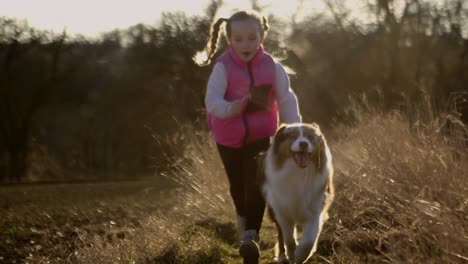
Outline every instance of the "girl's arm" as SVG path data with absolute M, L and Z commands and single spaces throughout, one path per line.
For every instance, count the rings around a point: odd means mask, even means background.
M 275 89 L 276 99 L 277 99 L 280 118 L 280 123 L 292 123 L 301 122 L 302 118 L 299 111 L 298 102 L 296 96 L 291 88 L 288 76 L 286 72 L 280 63 L 276 63 L 276 82 Z
M 208 81 L 207 89 L 205 97 L 205 103 L 207 112 L 219 118 L 228 118 L 233 115 L 232 110 L 232 103 L 225 100 L 224 98 L 227 87 L 227 75 L 224 67 L 222 63 L 216 63 Z

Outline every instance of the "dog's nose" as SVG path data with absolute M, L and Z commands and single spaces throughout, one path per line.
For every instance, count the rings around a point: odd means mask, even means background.
M 302 149 L 307 149 L 308 147 L 308 143 L 305 141 L 300 141 L 299 143 L 299 147 Z

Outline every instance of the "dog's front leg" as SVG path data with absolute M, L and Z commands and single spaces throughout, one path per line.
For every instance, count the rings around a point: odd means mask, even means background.
M 291 221 L 282 217 L 278 216 L 277 215 L 277 220 L 280 226 L 281 226 L 281 230 L 283 235 L 284 242 L 286 246 L 286 254 L 288 258 L 290 263 L 294 263 L 294 256 L 296 248 L 296 241 L 294 235 L 294 223 Z
M 318 237 L 320 226 L 320 215 L 318 215 L 304 225 L 304 228 L 302 238 L 294 253 L 296 262 L 294 263 L 302 264 L 309 257 Z

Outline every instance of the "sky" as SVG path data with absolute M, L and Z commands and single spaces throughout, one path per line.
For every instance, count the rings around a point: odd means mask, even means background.
M 101 33 L 117 28 L 126 28 L 138 23 L 153 24 L 157 21 L 162 11 L 182 11 L 190 15 L 201 14 L 211 0 L 91 0 L 0 0 L 0 16 L 13 17 L 27 20 L 29 25 L 41 29 L 62 32 L 65 28 L 68 33 L 89 36 L 95 36 Z M 260 5 L 266 5 L 268 11 L 280 16 L 289 16 L 298 9 L 298 0 L 259 0 Z M 250 8 L 250 0 L 224 0 L 225 6 L 220 15 L 228 16 L 232 9 L 243 9 Z M 300 10 L 318 10 L 324 6 L 321 0 L 304 0 Z M 346 0 L 352 2 L 355 0 Z
M 96 37 L 101 33 L 110 31 L 117 28 L 123 29 L 139 23 L 150 24 L 155 24 L 160 16 L 161 12 L 166 12 L 182 11 L 190 15 L 201 14 L 211 0 L 0 0 L 0 16 L 12 17 L 27 20 L 30 26 L 45 30 L 52 30 L 58 32 L 65 30 L 70 34 L 79 34 L 91 37 Z M 323 0 L 258 0 L 259 4 L 265 7 L 265 12 L 274 14 L 281 17 L 289 17 L 299 9 L 299 16 L 316 12 L 323 12 L 324 8 Z M 233 9 L 249 9 L 252 1 L 246 0 L 224 0 L 224 5 L 219 15 L 225 17 L 229 17 Z M 351 17 L 366 20 L 360 11 L 367 0 L 334 0 L 345 4 L 351 12 Z M 395 0 L 395 2 L 404 2 L 404 0 Z M 429 0 L 440 2 L 441 0 Z

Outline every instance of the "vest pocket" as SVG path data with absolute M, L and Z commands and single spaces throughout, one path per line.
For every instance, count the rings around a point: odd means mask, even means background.
M 250 96 L 248 104 L 245 111 L 248 113 L 251 112 L 270 110 L 270 106 L 269 102 L 272 86 L 271 84 L 267 84 L 263 85 L 257 86 L 251 88 L 250 91 Z

